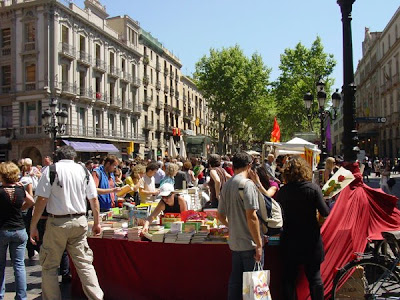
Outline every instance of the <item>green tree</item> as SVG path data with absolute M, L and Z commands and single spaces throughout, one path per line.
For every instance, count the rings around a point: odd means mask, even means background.
M 320 37 L 317 37 L 310 49 L 299 43 L 292 49 L 287 48 L 281 56 L 281 60 L 279 68 L 281 73 L 275 85 L 274 93 L 281 131 L 281 140 L 287 140 L 293 137 L 294 132 L 311 130 L 308 120 L 303 98 L 305 93 L 309 90 L 314 96 L 314 102 L 312 108 L 314 112 L 318 107 L 316 99 L 316 83 L 321 77 L 326 83 L 325 89 L 329 98 L 330 92 L 330 88 L 335 81 L 330 77 L 336 64 L 333 55 L 325 53 Z M 312 123 L 318 124 L 320 120 L 314 119 Z M 318 126 L 313 126 L 313 128 L 318 128 Z
M 244 128 L 251 128 L 253 117 L 250 115 L 258 108 L 259 104 L 265 102 L 268 98 L 268 94 L 267 87 L 269 83 L 270 70 L 264 64 L 260 55 L 254 54 L 249 58 L 245 56 L 243 52 L 237 44 L 236 46 L 219 50 L 211 49 L 208 56 L 204 55 L 196 65 L 196 69 L 194 76 L 196 83 L 203 95 L 208 101 L 208 105 L 214 113 L 214 117 L 218 127 L 218 153 L 224 153 L 224 147 L 227 143 L 227 133 L 239 139 L 245 139 L 249 134 L 248 130 L 243 134 Z

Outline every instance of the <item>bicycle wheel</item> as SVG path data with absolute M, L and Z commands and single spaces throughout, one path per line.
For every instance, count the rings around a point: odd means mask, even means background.
M 343 299 L 361 300 L 384 299 L 388 299 L 391 297 L 400 297 L 400 278 L 396 268 L 392 271 L 392 265 L 390 261 L 382 262 L 375 259 L 366 259 L 355 262 L 352 262 L 346 265 L 343 269 L 339 271 L 335 278 L 332 293 L 332 299 L 340 300 Z M 395 300 L 399 298 L 391 298 Z

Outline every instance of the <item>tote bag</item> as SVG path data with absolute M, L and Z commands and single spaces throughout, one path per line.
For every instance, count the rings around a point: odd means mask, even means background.
M 242 292 L 243 300 L 272 300 L 269 287 L 270 277 L 270 270 L 263 270 L 260 262 L 256 262 L 253 271 L 249 272 L 243 272 L 243 290 Z

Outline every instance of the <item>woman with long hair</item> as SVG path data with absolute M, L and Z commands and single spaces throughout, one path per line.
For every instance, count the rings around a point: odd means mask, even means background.
M 5 162 L 0 164 L 0 180 L 2 184 L 0 188 L 0 286 L 0 299 L 4 299 L 5 287 L 5 277 L 6 255 L 8 247 L 15 275 L 15 286 L 16 295 L 15 299 L 27 299 L 26 286 L 26 274 L 24 261 L 26 245 L 28 238 L 22 214 L 22 211 L 32 206 L 34 203 L 33 197 L 25 191 L 22 184 L 18 184 L 20 171 L 17 165 L 11 162 Z
M 284 218 L 283 227 L 283 231 L 281 235 L 281 244 L 283 256 L 284 271 L 283 282 L 284 300 L 292 300 L 296 299 L 295 292 L 296 282 L 299 266 L 303 265 L 309 284 L 311 296 L 312 300 L 324 300 L 324 288 L 320 271 L 320 265 L 324 259 L 324 253 L 319 224 L 316 217 L 317 209 L 321 215 L 325 217 L 329 214 L 329 209 L 325 203 L 323 197 L 322 192 L 319 186 L 311 182 L 312 176 L 312 172 L 308 163 L 302 157 L 294 157 L 287 161 L 283 171 L 283 179 L 285 184 L 276 195 L 276 199 L 282 206 Z

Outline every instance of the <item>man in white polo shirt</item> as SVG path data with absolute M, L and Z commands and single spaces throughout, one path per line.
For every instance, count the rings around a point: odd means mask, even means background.
M 94 218 L 93 234 L 99 234 L 101 230 L 99 223 L 99 205 L 96 188 L 93 178 L 82 166 L 74 162 L 77 153 L 71 146 L 63 146 L 57 150 L 56 177 L 51 185 L 50 180 L 50 168 L 46 168 L 45 172 L 39 181 L 36 191 L 37 199 L 30 229 L 31 242 L 35 243 L 39 238 L 37 224 L 47 203 L 48 218 L 40 254 L 40 261 L 42 268 L 42 296 L 44 300 L 62 299 L 59 287 L 57 270 L 63 253 L 66 248 L 73 261 L 81 281 L 84 292 L 89 299 L 103 299 L 104 294 L 99 285 L 96 273 L 92 264 L 93 254 L 88 245 L 86 236 L 88 226 L 86 216 L 86 198 L 89 199 Z

